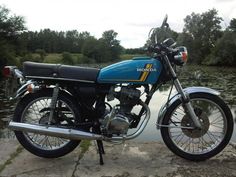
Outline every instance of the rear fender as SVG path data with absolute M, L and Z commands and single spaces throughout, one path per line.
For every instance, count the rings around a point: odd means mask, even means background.
M 165 103 L 161 108 L 159 112 L 156 127 L 157 125 L 157 129 L 160 129 L 161 126 L 159 125 L 162 125 L 163 119 L 164 118 L 166 113 L 167 113 L 168 108 L 178 100 L 182 99 L 181 98 L 181 95 L 178 93 L 177 93 L 168 101 L 170 102 Z M 184 89 L 184 92 L 188 95 L 195 93 L 206 93 L 214 95 L 220 95 L 220 92 L 217 91 L 209 88 L 203 87 L 189 87 Z
M 38 85 L 36 81 L 30 80 L 29 80 L 17 90 L 16 95 L 13 99 L 17 99 L 22 96 L 26 94 L 28 92 L 27 89 L 28 85 L 32 84 L 37 85 Z M 69 91 L 65 90 L 61 90 L 62 95 L 63 94 L 66 94 L 68 96 L 72 99 L 74 100 L 74 97 L 73 96 Z M 53 90 L 53 87 L 48 87 L 50 88 L 46 88 L 49 89 Z M 41 90 L 40 88 L 39 90 Z
M 22 96 L 27 92 L 27 86 L 34 83 L 36 81 L 29 80 L 19 88 L 16 93 L 15 97 L 11 98 L 13 99 L 17 99 Z

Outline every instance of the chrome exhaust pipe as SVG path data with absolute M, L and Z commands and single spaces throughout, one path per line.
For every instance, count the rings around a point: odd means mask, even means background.
M 19 131 L 34 133 L 51 136 L 57 137 L 74 140 L 103 140 L 103 136 L 101 135 L 83 131 L 80 130 L 63 128 L 55 127 L 47 125 L 39 125 L 24 123 L 15 122 L 11 121 L 8 126 L 8 128 L 12 130 Z

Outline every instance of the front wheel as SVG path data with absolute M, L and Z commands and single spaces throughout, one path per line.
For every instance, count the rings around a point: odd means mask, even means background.
M 190 95 L 190 101 L 194 109 L 195 113 L 199 119 L 202 125 L 202 129 L 194 129 L 182 128 L 185 127 L 193 127 L 193 123 L 189 117 L 185 112 L 181 100 L 177 100 L 169 107 L 165 116 L 162 123 L 163 125 L 167 125 L 170 127 L 161 127 L 161 134 L 164 141 L 168 148 L 175 154 L 188 160 L 199 161 L 205 160 L 212 157 L 222 151 L 228 143 L 232 135 L 234 122 L 233 121 L 232 115 L 230 110 L 223 100 L 218 97 L 219 96 L 203 93 L 195 93 Z

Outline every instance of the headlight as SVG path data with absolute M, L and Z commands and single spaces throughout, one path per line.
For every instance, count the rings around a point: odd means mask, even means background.
M 183 46 L 179 47 L 177 47 L 177 48 L 179 52 L 178 54 L 174 56 L 174 63 L 177 65 L 182 65 L 186 63 L 188 59 L 188 57 L 187 48 Z

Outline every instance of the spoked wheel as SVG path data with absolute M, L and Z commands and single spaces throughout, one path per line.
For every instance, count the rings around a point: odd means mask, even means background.
M 190 95 L 191 103 L 194 109 L 195 113 L 200 121 L 202 128 L 200 129 L 194 128 L 193 130 L 194 125 L 191 119 L 185 112 L 182 104 L 180 100 L 179 100 L 172 104 L 168 110 L 166 115 L 163 120 L 163 124 L 171 127 L 162 127 L 161 132 L 163 139 L 165 143 L 171 151 L 180 156 L 186 159 L 195 161 L 199 161 L 207 159 L 221 152 L 228 143 L 232 135 L 234 125 L 232 115 L 230 110 L 226 104 L 218 97 L 214 95 L 207 94 L 201 93 L 200 93 Z
M 16 136 L 18 140 L 22 145 L 25 148 L 32 153 L 40 157 L 53 158 L 62 156 L 74 150 L 78 145 L 80 141 L 71 140 L 55 137 L 33 133 L 17 131 L 15 131 Z M 44 90 L 36 93 L 26 95 L 17 105 L 16 109 L 14 114 L 13 121 L 24 123 L 43 125 L 49 125 L 50 106 L 52 94 L 52 91 L 48 90 Z M 80 119 L 78 110 L 73 102 L 69 99 L 67 95 L 63 94 L 59 94 L 57 102 L 56 107 L 52 120 L 50 124 L 53 126 L 68 127 L 73 127 L 78 120 Z

